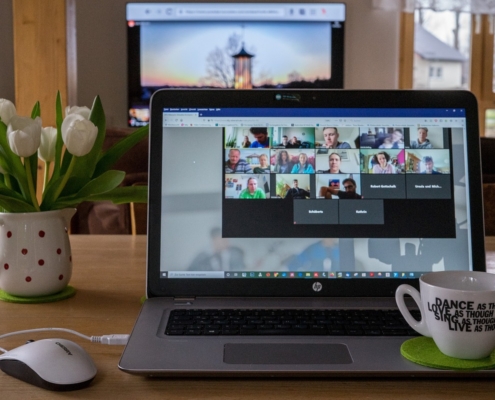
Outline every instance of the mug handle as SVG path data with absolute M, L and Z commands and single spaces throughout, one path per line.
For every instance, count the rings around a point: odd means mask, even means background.
M 408 324 L 415 330 L 419 333 L 424 336 L 431 337 L 431 335 L 426 324 L 425 316 L 421 299 L 420 294 L 415 288 L 411 286 L 406 284 L 402 284 L 397 288 L 395 296 L 398 307 L 401 313 Z M 405 293 L 411 296 L 417 304 L 421 314 L 421 320 L 417 321 L 411 314 L 405 304 L 404 297 Z

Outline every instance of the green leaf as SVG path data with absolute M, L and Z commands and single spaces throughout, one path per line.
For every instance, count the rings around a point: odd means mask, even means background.
M 19 193 L 12 189 L 8 188 L 2 180 L 2 183 L 0 185 L 0 195 L 8 196 L 25 202 L 25 200 L 20 193 Z M 28 204 L 32 206 L 32 204 L 30 203 L 26 203 Z
M 125 172 L 112 170 L 106 172 L 98 177 L 92 180 L 81 189 L 76 195 L 78 197 L 85 197 L 98 194 L 104 193 L 109 191 L 117 187 L 123 180 L 125 176 Z
M 64 174 L 55 180 L 50 180 L 50 183 L 46 187 L 43 196 L 42 202 L 40 206 L 41 210 L 45 211 L 47 210 L 51 210 L 52 204 L 56 201 L 55 195 L 57 190 L 61 183 L 64 178 Z M 62 191 L 61 196 L 73 196 L 85 185 L 86 181 L 85 179 L 77 177 L 70 177 Z
M 60 209 L 70 207 L 77 207 L 77 205 L 84 201 L 111 201 L 116 204 L 124 204 L 132 202 L 139 203 L 147 203 L 148 190 L 148 186 L 127 186 L 125 187 L 118 187 L 108 192 L 93 195 L 82 198 L 83 197 L 71 198 L 66 197 L 64 198 L 60 197 L 53 205 L 53 209 Z
M 145 126 L 138 129 L 129 135 L 118 142 L 103 154 L 97 164 L 94 174 L 95 177 L 100 175 L 104 172 L 112 167 L 123 155 L 147 136 L 149 132 L 148 126 Z
M 30 204 L 23 200 L 13 197 L 9 194 L 3 194 L 3 190 L 0 190 L 0 205 L 5 211 L 10 212 L 16 213 L 27 212 L 35 212 L 36 210 L 32 204 Z
M 63 115 L 61 98 L 60 91 L 58 91 L 56 101 L 56 119 L 57 137 L 55 147 L 55 156 L 53 173 L 51 179 L 51 180 L 58 179 L 61 174 L 61 161 L 63 145 L 63 141 L 61 131 L 61 127 L 63 120 Z
M 38 100 L 33 108 L 31 115 L 31 118 L 34 119 L 37 117 L 40 117 L 41 113 L 40 108 L 40 103 Z

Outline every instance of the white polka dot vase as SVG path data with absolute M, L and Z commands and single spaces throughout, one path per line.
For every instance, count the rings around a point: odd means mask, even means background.
M 72 274 L 72 258 L 68 231 L 70 220 L 75 213 L 75 208 L 51 211 L 26 213 L 0 213 L 0 289 L 11 295 L 22 297 L 34 297 L 50 295 L 60 292 L 67 286 Z

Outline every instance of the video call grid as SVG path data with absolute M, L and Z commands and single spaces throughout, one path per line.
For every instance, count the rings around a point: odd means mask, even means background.
M 397 198 L 406 198 L 406 175 L 417 175 L 414 181 L 410 178 L 409 186 L 411 190 L 439 187 L 437 183 L 446 184 L 441 198 L 450 197 L 450 176 L 451 171 L 450 148 L 450 128 L 417 126 L 411 134 L 411 127 L 383 127 L 238 127 L 224 130 L 225 157 L 224 166 L 226 198 L 281 198 L 296 190 L 303 195 L 296 198 L 324 198 L 353 199 L 362 198 L 360 192 L 362 187 L 369 195 L 370 189 L 381 187 L 385 189 L 397 186 Z M 385 191 L 382 196 L 373 193 L 372 198 L 395 198 Z M 270 196 L 270 185 L 277 185 L 275 196 Z M 411 193 L 410 198 L 423 198 L 417 193 Z M 241 181 L 237 176 L 244 173 L 248 178 Z M 354 194 L 348 192 L 349 183 L 353 188 Z M 443 180 L 437 175 L 447 175 Z M 320 189 L 316 194 L 316 184 Z

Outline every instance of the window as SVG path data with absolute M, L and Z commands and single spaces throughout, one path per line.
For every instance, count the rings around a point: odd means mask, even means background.
M 493 30 L 495 20 L 495 16 L 485 15 L 476 15 L 461 11 L 433 11 L 428 9 L 418 10 L 413 13 L 402 13 L 401 20 L 401 36 L 399 88 L 404 89 L 464 89 L 471 90 L 477 97 L 479 108 L 480 136 L 495 136 L 495 70 L 494 50 L 495 46 Z M 431 47 L 425 47 L 425 42 Z
M 414 64 L 413 89 L 468 89 L 469 66 L 468 61 L 470 52 L 470 14 L 451 11 L 438 12 L 426 9 L 417 9 L 414 16 Z M 429 75 L 426 74 L 429 68 Z

